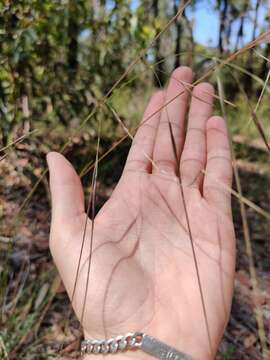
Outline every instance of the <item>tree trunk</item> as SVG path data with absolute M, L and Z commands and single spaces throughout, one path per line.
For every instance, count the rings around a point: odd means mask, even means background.
M 184 10 L 183 16 L 184 22 L 185 20 L 185 25 L 189 35 L 189 39 L 188 54 L 186 58 L 187 65 L 191 67 L 193 66 L 194 60 L 195 44 L 193 32 L 193 17 L 190 21 L 186 15 L 186 13 Z
M 154 50 L 155 62 L 154 73 L 153 77 L 154 85 L 157 87 L 163 87 L 165 83 L 166 78 L 164 70 L 164 59 L 161 53 L 161 41 L 160 37 L 155 41 Z M 152 4 L 153 14 L 155 18 L 158 18 L 159 14 L 159 0 L 153 0 Z M 158 28 L 157 31 L 156 35 L 158 34 L 159 30 Z
M 240 41 L 243 37 L 244 21 L 245 20 L 244 16 L 241 16 L 241 18 L 239 28 L 237 33 L 236 44 L 235 42 L 235 47 L 234 51 L 236 51 L 238 48 Z
M 255 16 L 253 24 L 252 39 L 252 41 L 255 40 L 257 27 L 258 17 L 258 13 L 261 1 L 259 0 L 256 1 L 255 12 Z M 253 82 L 251 77 L 249 76 L 247 76 L 245 81 L 244 83 L 244 87 L 247 94 L 249 97 L 252 93 L 253 87 Z M 253 51 L 249 51 L 249 52 L 246 65 L 247 72 L 248 71 L 252 73 L 253 71 Z
M 267 74 L 269 70 L 269 63 L 265 60 L 264 60 L 261 67 L 260 74 L 260 78 L 264 80 L 266 79 Z M 270 43 L 267 43 L 265 48 L 264 55 L 268 60 L 270 57 Z
M 218 1 L 219 5 L 220 13 L 220 17 L 219 36 L 219 41 L 218 46 L 220 54 L 223 54 L 224 50 L 224 44 L 223 39 L 224 41 L 224 33 L 226 26 L 225 27 L 227 17 L 228 5 L 228 0 L 224 0 L 222 1 Z
M 180 66 L 180 62 L 181 58 L 180 54 L 181 50 L 181 41 L 182 29 L 181 20 L 177 18 L 175 22 L 176 24 L 176 30 L 175 49 L 175 59 L 174 68 L 176 68 Z M 176 15 L 178 11 L 179 7 L 179 0 L 174 0 L 174 15 Z
M 68 32 L 68 46 L 67 59 L 69 71 L 70 80 L 74 80 L 75 79 L 78 67 L 78 37 L 79 33 L 78 14 L 78 6 L 76 2 L 76 0 L 70 0 L 69 3 L 69 9 Z
M 238 49 L 240 42 L 243 38 L 244 32 L 244 27 L 245 17 L 248 9 L 249 3 L 249 1 L 245 1 L 245 2 L 243 6 L 242 14 L 240 16 L 240 23 L 239 28 L 237 34 L 235 46 L 235 52 Z

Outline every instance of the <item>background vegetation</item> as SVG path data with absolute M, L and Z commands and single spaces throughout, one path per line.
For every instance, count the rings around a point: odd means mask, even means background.
M 269 77 L 270 35 L 258 40 L 258 36 L 269 29 L 270 3 L 262 0 L 229 0 L 181 2 L 177 0 L 1 0 L 0 5 L 0 160 L 0 266 L 1 278 L 0 359 L 43 359 L 56 357 L 57 345 L 63 344 L 62 356 L 76 356 L 79 334 L 74 318 L 67 328 L 65 316 L 69 302 L 60 285 L 48 252 L 49 210 L 49 193 L 46 175 L 45 154 L 50 150 L 63 151 L 81 174 L 87 195 L 91 190 L 91 166 L 95 156 L 97 137 L 101 136 L 100 157 L 110 151 L 101 163 L 98 184 L 98 207 L 106 200 L 121 172 L 130 140 L 118 142 L 126 133 L 111 111 L 112 106 L 130 131 L 136 127 L 150 94 L 158 87 L 164 86 L 171 71 L 181 64 L 192 66 L 198 79 L 213 66 L 219 68 L 207 77 L 216 87 L 218 97 L 215 103 L 216 110 L 226 115 L 231 132 L 236 160 L 236 184 L 234 189 L 252 202 L 246 208 L 234 201 L 234 215 L 238 244 L 238 257 L 236 279 L 236 291 L 231 320 L 220 348 L 220 359 L 269 359 L 270 337 L 270 288 L 269 277 L 270 269 L 269 216 L 270 206 L 269 173 L 270 97 Z M 101 120 L 101 133 L 98 135 L 98 121 Z M 185 4 L 185 9 L 179 13 L 179 8 Z

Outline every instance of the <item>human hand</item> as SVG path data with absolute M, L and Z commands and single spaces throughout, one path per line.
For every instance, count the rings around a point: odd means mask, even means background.
M 136 134 L 121 178 L 111 197 L 97 215 L 94 221 L 94 232 L 89 285 L 82 325 L 86 338 L 101 338 L 133 331 L 142 331 L 157 338 L 198 359 L 213 359 L 229 316 L 233 289 L 235 254 L 235 240 L 231 212 L 230 193 L 224 189 L 231 185 L 232 172 L 229 144 L 225 122 L 222 118 L 212 115 L 213 87 L 206 83 L 198 84 L 193 90 L 188 118 L 187 131 L 185 137 L 185 120 L 188 109 L 189 85 L 193 79 L 190 68 L 182 67 L 174 71 L 166 91 L 159 92 L 152 97 L 146 110 L 143 121 Z M 78 176 L 68 161 L 59 153 L 49 153 L 48 158 L 52 199 L 52 217 L 50 246 L 53 257 L 69 296 L 72 297 L 86 217 L 82 187 Z M 81 318 L 86 284 L 91 234 L 91 222 L 88 218 L 85 242 L 80 271 L 73 303 L 75 313 Z M 129 352 L 116 355 L 118 359 L 151 359 L 140 352 Z M 169 121 L 175 141 L 174 151 L 169 126 Z M 116 359 L 113 355 L 106 355 L 106 359 Z M 160 111 L 161 106 L 176 97 Z M 199 285 L 196 261 L 200 280 Z

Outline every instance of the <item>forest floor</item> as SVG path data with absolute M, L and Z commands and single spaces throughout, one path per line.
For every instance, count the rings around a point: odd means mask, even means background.
M 9 273 L 0 329 L 0 349 L 1 359 L 49 359 L 58 357 L 59 344 L 63 345 L 61 358 L 75 358 L 78 354 L 80 331 L 73 315 L 67 327 L 67 315 L 69 311 L 69 299 L 60 284 L 49 253 L 48 244 L 50 216 L 48 183 L 46 178 L 40 185 L 20 219 L 14 222 L 14 216 L 40 174 L 44 165 L 37 158 L 29 159 L 27 146 L 22 146 L 16 153 L 11 152 L 7 158 L 0 162 L 0 252 L 2 268 L 8 265 L 3 261 L 8 253 Z M 219 359 L 243 360 L 248 359 L 262 359 L 262 355 L 256 322 L 255 305 L 259 308 L 263 316 L 268 345 L 270 349 L 270 227 L 266 220 L 252 209 L 247 207 L 247 215 L 251 237 L 254 261 L 258 279 L 258 291 L 254 296 L 249 273 L 249 259 L 246 252 L 238 200 L 233 198 L 233 211 L 237 242 L 237 261 L 234 296 L 231 317 L 220 347 Z M 251 156 L 246 160 L 238 161 L 244 196 L 270 213 L 270 172 L 262 164 L 257 162 L 257 154 L 261 158 L 266 155 L 263 150 L 256 146 L 247 150 Z M 119 175 L 120 169 L 116 169 L 110 183 L 100 183 L 98 193 L 99 206 L 102 205 L 111 192 L 114 181 Z M 74 161 L 79 154 L 80 149 L 75 146 L 70 152 Z M 12 246 L 12 237 L 16 241 Z

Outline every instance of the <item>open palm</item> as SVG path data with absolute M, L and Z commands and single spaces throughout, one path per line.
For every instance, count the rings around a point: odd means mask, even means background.
M 192 75 L 190 68 L 182 67 L 173 72 L 167 90 L 154 95 L 150 101 L 141 124 L 134 139 L 123 174 L 111 197 L 97 215 L 93 224 L 88 220 L 79 274 L 72 305 L 82 324 L 86 337 L 101 338 L 133 331 L 143 331 L 158 338 L 198 359 L 213 359 L 229 315 L 232 295 L 235 253 L 230 198 L 227 188 L 231 183 L 231 162 L 228 138 L 224 119 L 212 115 L 213 88 L 207 83 L 199 84 L 193 89 L 187 125 L 185 121 L 189 102 L 189 92 Z M 53 211 L 50 244 L 53 257 L 68 293 L 72 297 L 82 242 L 86 217 L 81 183 L 73 168 L 61 154 L 49 153 L 48 158 Z M 147 359 L 142 353 L 131 352 L 117 356 L 122 358 Z M 89 287 L 86 294 L 89 260 L 91 259 Z M 93 236 L 92 256 L 90 256 L 92 232 Z M 86 292 L 85 310 L 84 297 Z

